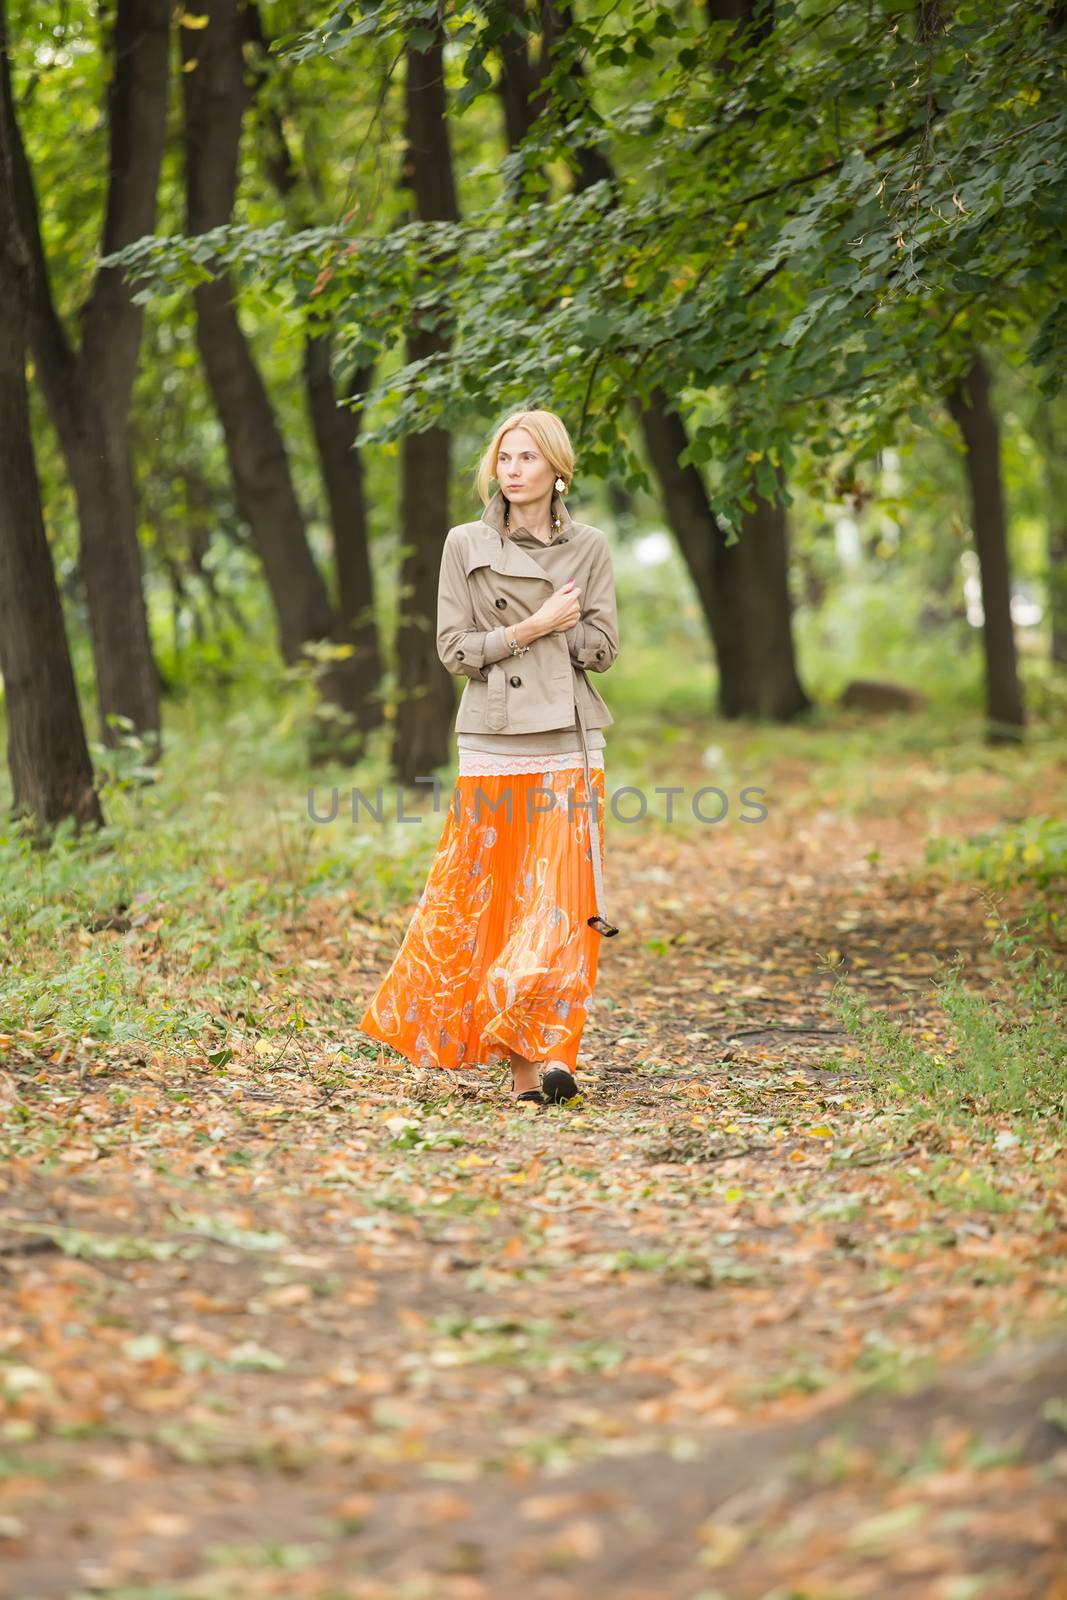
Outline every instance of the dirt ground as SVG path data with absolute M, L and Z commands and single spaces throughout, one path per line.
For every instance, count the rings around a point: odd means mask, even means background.
M 622 1595 L 644 1600 L 1067 1600 L 1067 1243 L 1063 1143 L 977 1122 L 970 1130 L 877 1108 L 858 1054 L 827 1003 L 835 969 L 891 1016 L 936 1039 L 944 1023 L 928 993 L 939 964 L 958 951 L 976 988 L 996 978 L 985 904 L 972 888 L 916 876 L 922 818 L 902 806 L 881 816 L 799 812 L 789 827 L 629 834 L 608 861 L 608 906 L 623 933 L 603 945 L 599 984 L 579 1063 L 583 1100 L 569 1107 L 513 1107 L 502 1075 L 428 1076 L 334 1024 L 338 995 L 361 999 L 384 970 L 407 916 L 369 924 L 356 895 L 321 903 L 288 931 L 287 958 L 263 1009 L 296 992 L 315 1021 L 266 1053 L 236 1040 L 231 1060 L 130 1058 L 117 1050 L 44 1062 L 26 1041 L 0 1075 L 9 1148 L 0 1231 L 0 1514 L 1 1594 L 20 1600 L 96 1595 L 154 1600 L 258 1596 L 472 1600 L 518 1593 L 550 1600 Z

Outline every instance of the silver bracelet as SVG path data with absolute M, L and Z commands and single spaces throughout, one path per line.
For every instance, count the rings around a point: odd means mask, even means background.
M 508 632 L 505 630 L 505 641 L 508 645 L 513 656 L 518 656 L 528 652 L 531 648 L 530 644 L 520 645 L 516 642 L 514 644 L 508 637 Z M 517 630 L 514 636 L 517 641 Z M 516 627 L 516 625 L 511 626 Z

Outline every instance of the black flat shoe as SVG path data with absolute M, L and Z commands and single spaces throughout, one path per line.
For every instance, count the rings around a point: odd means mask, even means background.
M 540 1089 L 531 1089 L 518 1094 L 514 1094 L 515 1086 L 514 1076 L 512 1076 L 511 1087 L 513 1100 L 519 1102 L 523 1101 L 543 1105 L 548 1103 L 545 1096 Z
M 551 1103 L 562 1103 L 580 1095 L 579 1087 L 574 1077 L 566 1068 L 554 1067 L 545 1072 L 542 1078 L 542 1088 L 547 1101 Z

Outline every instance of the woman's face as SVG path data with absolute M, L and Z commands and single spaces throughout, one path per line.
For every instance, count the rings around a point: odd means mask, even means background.
M 497 457 L 496 476 L 504 495 L 512 505 L 525 508 L 538 503 L 551 494 L 556 473 L 540 450 L 532 436 L 525 428 L 515 427 L 504 434 Z

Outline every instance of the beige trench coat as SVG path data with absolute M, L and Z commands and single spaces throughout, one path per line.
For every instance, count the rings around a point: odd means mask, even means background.
M 498 490 L 479 520 L 453 526 L 447 534 L 441 559 L 437 625 L 437 655 L 451 674 L 467 677 L 455 723 L 456 732 L 521 734 L 574 727 L 577 706 L 586 728 L 610 726 L 614 716 L 586 673 L 607 671 L 616 659 L 620 644 L 610 547 L 603 531 L 572 519 L 559 495 L 553 497 L 553 513 L 559 516 L 561 538 L 547 546 L 540 562 L 506 537 L 503 524 L 504 498 Z M 507 627 L 531 615 L 572 575 L 580 592 L 581 620 L 568 631 L 540 636 L 523 655 L 513 656 L 504 634 Z

